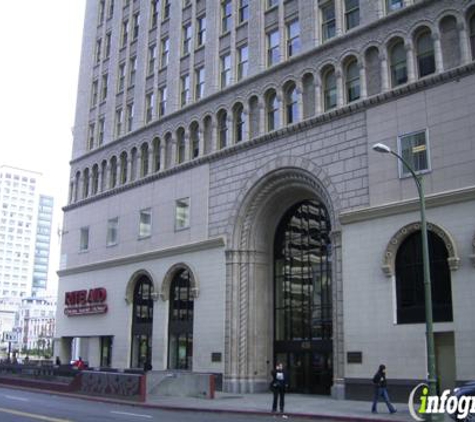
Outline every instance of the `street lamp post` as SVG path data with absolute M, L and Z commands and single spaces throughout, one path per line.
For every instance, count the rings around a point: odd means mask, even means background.
M 371 148 L 377 152 L 391 154 L 401 161 L 411 174 L 416 184 L 419 196 L 421 224 L 422 246 L 423 271 L 425 306 L 426 326 L 426 333 L 428 376 L 429 392 L 431 396 L 437 395 L 436 381 L 437 382 L 435 351 L 433 325 L 432 298 L 429 255 L 428 246 L 427 226 L 425 212 L 425 200 L 423 184 L 423 179 L 421 175 L 417 175 L 408 162 L 403 157 L 392 150 L 386 144 L 378 143 Z

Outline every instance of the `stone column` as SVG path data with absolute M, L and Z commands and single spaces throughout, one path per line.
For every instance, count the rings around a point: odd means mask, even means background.
M 335 0 L 335 16 L 336 36 L 339 36 L 343 34 L 344 30 L 344 21 L 343 17 L 344 14 L 342 0 Z
M 360 88 L 360 98 L 363 99 L 367 98 L 368 94 L 367 93 L 366 70 L 366 69 L 363 62 L 359 62 L 358 65 L 359 70 Z
M 440 73 L 444 71 L 443 60 L 441 44 L 440 38 L 440 34 L 438 33 L 432 33 L 432 38 L 434 46 L 434 53 L 435 69 L 436 73 Z
M 219 149 L 218 140 L 218 136 L 217 132 L 218 128 L 217 122 L 215 116 L 212 116 L 211 125 L 211 152 L 215 152 Z
M 405 43 L 406 57 L 407 77 L 409 83 L 414 82 L 416 79 L 416 71 L 414 61 L 414 55 L 412 43 L 407 43 L 406 45 Z
M 244 121 L 243 126 L 243 142 L 248 141 L 250 138 L 250 116 L 249 107 L 250 106 L 247 105 L 243 106 L 243 117 Z
M 342 69 L 340 68 L 339 68 L 335 70 L 336 83 L 337 97 L 337 106 L 338 108 L 343 106 L 344 102 L 344 97 L 343 93 L 344 93 Z
M 166 169 L 166 144 L 164 141 L 160 143 L 160 153 L 159 151 L 160 157 L 160 163 L 158 171 L 161 171 Z
M 191 154 L 192 149 L 190 143 L 190 137 L 189 130 L 188 128 L 185 132 L 184 136 L 185 148 L 185 154 L 183 162 L 186 162 L 191 160 L 192 159 Z
M 127 159 L 127 173 L 126 177 L 127 177 L 126 183 L 128 182 L 132 182 L 133 180 L 133 175 L 134 177 L 133 171 L 134 169 L 132 155 L 131 157 Z
M 459 32 L 459 39 L 461 58 L 461 64 L 464 65 L 471 61 L 471 56 L 470 58 L 471 53 L 469 37 L 468 36 L 466 26 L 464 22 L 457 22 L 457 28 Z
M 389 73 L 389 69 L 388 65 L 387 56 L 385 52 L 381 53 L 380 52 L 380 56 L 381 74 L 381 91 L 384 92 L 388 91 L 390 88 Z
M 177 165 L 177 155 L 178 157 L 177 150 L 177 141 L 174 135 L 172 135 L 171 139 L 170 137 L 171 147 L 171 157 L 170 168 L 171 168 Z
M 205 153 L 204 133 L 202 129 L 200 127 L 197 132 L 197 135 L 199 139 L 199 152 L 198 157 L 203 156 Z
M 76 200 L 76 189 L 75 179 L 71 179 L 70 182 L 69 202 L 70 203 L 74 203 Z
M 300 79 L 297 83 L 296 87 L 297 99 L 297 106 L 298 114 L 297 118 L 294 123 L 298 121 L 302 121 L 304 118 L 304 114 L 303 93 L 303 85 L 301 80 Z
M 258 118 L 259 123 L 258 132 L 259 136 L 263 135 L 263 134 L 267 133 L 266 114 L 266 109 L 265 102 L 263 98 L 259 98 L 258 107 L 258 114 L 259 120 Z

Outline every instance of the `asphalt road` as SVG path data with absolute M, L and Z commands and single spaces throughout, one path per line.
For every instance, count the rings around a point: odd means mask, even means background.
M 139 422 L 143 421 L 180 422 L 267 422 L 279 420 L 286 420 L 279 416 L 239 415 L 228 413 L 196 412 L 184 411 L 170 411 L 146 408 L 135 406 L 119 405 L 66 397 L 52 394 L 45 394 L 22 390 L 0 387 L 0 422 L 33 422 L 37 421 L 50 422 Z M 289 421 L 298 422 L 308 421 L 310 419 L 288 418 Z M 322 418 L 318 420 L 324 422 Z

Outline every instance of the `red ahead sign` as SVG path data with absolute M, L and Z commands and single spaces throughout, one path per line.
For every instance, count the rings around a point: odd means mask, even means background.
M 95 288 L 88 290 L 81 290 L 65 293 L 65 307 L 64 311 L 65 315 L 70 316 L 97 314 L 106 313 L 108 309 L 107 304 L 105 304 L 107 297 L 107 292 L 105 288 Z

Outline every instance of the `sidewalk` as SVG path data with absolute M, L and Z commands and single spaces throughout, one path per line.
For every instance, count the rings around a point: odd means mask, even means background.
M 343 421 L 369 421 L 374 422 L 381 421 L 406 422 L 415 420 L 410 416 L 407 403 L 403 404 L 394 404 L 398 411 L 394 415 L 389 414 L 385 404 L 380 402 L 378 406 L 378 414 L 371 414 L 371 402 L 340 400 L 336 400 L 326 396 L 321 396 L 294 394 L 286 394 L 285 414 L 290 417 L 294 416 L 306 417 L 314 419 L 323 418 L 328 418 Z M 156 395 L 148 397 L 144 406 L 184 410 L 260 414 L 270 414 L 272 395 L 268 393 L 244 394 L 234 394 L 217 392 L 214 400 L 187 397 L 165 396 Z

